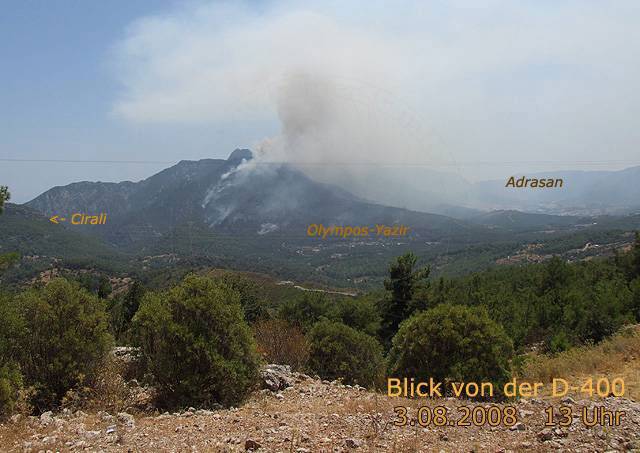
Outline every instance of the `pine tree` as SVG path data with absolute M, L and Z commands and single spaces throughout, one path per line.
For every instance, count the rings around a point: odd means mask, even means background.
M 632 262 L 631 264 L 632 278 L 636 278 L 640 277 L 640 232 L 636 231 L 635 236 L 635 240 L 633 249 L 632 254 Z
M 15 253 L 10 253 L 6 254 L 0 254 L 0 272 L 6 269 L 14 262 L 19 258 L 19 254 Z M 10 194 L 6 186 L 0 186 L 0 214 L 3 214 L 4 205 L 10 198 Z
M 9 201 L 10 198 L 10 194 L 8 190 L 7 186 L 0 186 L 0 215 L 3 211 L 3 210 L 5 202 Z
M 412 314 L 418 308 L 418 304 L 413 300 L 417 290 L 424 284 L 423 282 L 429 277 L 430 271 L 429 267 L 416 270 L 417 256 L 410 252 L 399 257 L 389 265 L 389 278 L 384 281 L 384 287 L 390 294 L 384 303 L 383 312 L 383 317 L 382 338 L 388 346 L 392 337 L 396 333 L 401 322 Z

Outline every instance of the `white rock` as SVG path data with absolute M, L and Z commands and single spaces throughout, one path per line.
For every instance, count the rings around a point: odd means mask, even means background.
M 101 431 L 85 431 L 83 434 L 83 436 L 87 439 L 93 439 L 97 438 L 101 435 Z
M 135 421 L 134 416 L 125 412 L 122 412 L 117 414 L 117 418 L 119 422 L 123 423 L 127 427 L 131 428 L 135 427 Z
M 40 422 L 43 426 L 47 426 L 53 422 L 53 414 L 50 410 L 46 412 L 42 413 L 40 417 Z

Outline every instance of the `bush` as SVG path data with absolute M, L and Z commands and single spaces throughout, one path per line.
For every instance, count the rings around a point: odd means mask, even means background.
M 329 301 L 325 294 L 320 293 L 306 292 L 296 298 L 285 301 L 280 307 L 278 317 L 287 321 L 300 327 L 306 332 L 318 321 L 323 317 L 326 317 Z
M 157 382 L 162 406 L 204 406 L 220 403 L 227 406 L 240 402 L 248 393 L 257 381 L 258 357 L 250 329 L 245 321 L 238 294 L 227 286 L 215 283 L 208 278 L 189 275 L 177 286 L 166 292 L 146 294 L 134 319 L 134 329 L 146 363 Z
M 326 320 L 322 320 L 314 325 L 309 333 L 310 349 L 310 359 L 309 364 L 310 368 L 323 378 L 331 380 L 342 378 L 345 383 L 354 384 L 370 387 L 378 385 L 382 377 L 383 367 L 382 347 L 376 339 L 364 333 L 338 322 Z
M 129 410 L 133 408 L 144 409 L 152 397 L 152 392 L 144 391 L 141 396 L 139 386 L 132 386 L 127 377 L 131 365 L 110 354 L 96 371 L 92 379 L 88 382 L 87 386 L 69 391 L 62 400 L 62 407 L 74 410 L 85 410 L 93 412 L 104 411 L 113 414 Z
M 307 340 L 299 327 L 291 324 L 283 320 L 274 319 L 261 321 L 254 326 L 254 330 L 259 352 L 264 356 L 268 363 L 290 365 L 293 370 L 303 370 L 308 361 L 309 355 L 309 345 Z
M 112 343 L 112 338 L 109 334 L 104 302 L 80 287 L 63 279 L 55 279 L 43 288 L 32 289 L 16 297 L 17 306 L 25 325 L 25 332 L 20 345 L 19 360 L 26 385 L 34 387 L 35 391 L 33 403 L 38 410 L 42 411 L 58 404 L 67 391 L 76 387 L 92 376 L 105 357 Z
M 568 336 L 564 331 L 560 331 L 551 337 L 548 343 L 547 348 L 550 353 L 556 354 L 565 351 L 571 347 L 572 343 Z
M 374 299 L 365 296 L 357 298 L 347 298 L 339 299 L 329 306 L 327 313 L 327 318 L 340 322 L 348 326 L 372 336 L 376 336 L 380 328 L 381 318 Z
M 242 276 L 231 273 L 226 273 L 216 280 L 229 287 L 238 293 L 240 298 L 240 304 L 243 310 L 245 318 L 248 323 L 253 323 L 257 321 L 268 317 L 268 305 L 258 286 L 254 282 Z
M 631 309 L 632 313 L 635 317 L 636 322 L 640 322 L 640 278 L 637 278 L 630 283 L 630 288 L 632 292 Z
M 485 308 L 475 308 L 458 305 L 441 304 L 432 309 L 413 316 L 401 324 L 399 331 L 393 339 L 393 345 L 389 355 L 389 376 L 401 378 L 416 378 L 416 380 L 427 380 L 431 377 L 438 382 L 457 381 L 493 382 L 497 392 L 510 377 L 509 361 L 513 354 L 512 342 L 501 326 L 489 318 Z
M 536 353 L 528 354 L 527 359 L 519 374 L 518 379 L 534 382 L 549 382 L 560 376 L 616 376 L 621 377 L 625 380 L 625 384 L 629 383 L 625 388 L 625 397 L 635 400 L 640 399 L 640 382 L 637 378 L 637 370 L 632 366 L 628 366 L 630 357 L 640 357 L 640 326 L 634 325 L 625 327 L 612 336 L 595 345 L 586 345 L 574 347 L 555 355 L 548 355 Z
M 16 252 L 13 252 L 9 253 L 0 255 L 0 272 L 7 270 L 8 268 L 20 259 L 20 254 Z
M 22 385 L 22 376 L 16 361 L 20 339 L 23 337 L 24 325 L 16 310 L 11 298 L 7 295 L 0 294 L 0 416 L 8 414 L 12 411 L 18 397 L 18 393 Z
M 354 298 L 348 297 L 340 297 L 333 300 L 321 293 L 307 292 L 295 299 L 287 301 L 280 306 L 278 317 L 299 326 L 306 332 L 317 322 L 323 319 L 328 319 L 342 323 L 357 330 L 360 330 L 370 335 L 376 335 L 380 326 L 380 316 L 373 298 L 367 297 Z
M 136 280 L 129 288 L 125 294 L 117 296 L 108 301 L 108 308 L 110 323 L 110 329 L 119 344 L 129 344 L 131 335 L 130 329 L 132 320 L 139 307 L 140 303 L 145 291 L 144 287 Z
M 22 387 L 22 377 L 18 367 L 15 363 L 6 363 L 0 366 L 0 416 L 7 415 L 12 412 L 19 396 L 19 392 Z

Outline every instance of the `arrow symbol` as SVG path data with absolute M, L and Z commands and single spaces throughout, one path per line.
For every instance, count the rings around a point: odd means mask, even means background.
M 67 219 L 61 218 L 58 217 L 60 216 L 56 215 L 49 219 L 52 223 L 57 224 L 59 223 L 59 219 L 60 221 L 64 221 Z

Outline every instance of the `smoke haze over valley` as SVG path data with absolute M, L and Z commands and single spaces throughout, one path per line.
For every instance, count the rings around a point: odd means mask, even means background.
M 52 186 L 83 180 L 118 181 L 145 179 L 174 161 L 225 157 L 234 147 L 250 147 L 262 161 L 288 162 L 318 181 L 337 184 L 361 196 L 387 203 L 431 210 L 441 204 L 459 204 L 475 208 L 536 208 L 528 203 L 484 205 L 464 196 L 464 179 L 470 182 L 553 171 L 616 170 L 640 164 L 636 119 L 640 111 L 638 61 L 630 56 L 640 52 L 636 2 L 623 1 L 610 8 L 598 2 L 547 3 L 490 1 L 481 8 L 466 0 L 428 4 L 407 0 L 391 11 L 381 3 L 297 2 L 277 1 L 260 4 L 201 1 L 119 11 L 111 20 L 119 25 L 85 43 L 93 57 L 91 70 L 100 74 L 92 88 L 78 83 L 74 91 L 60 83 L 55 72 L 47 79 L 76 107 L 70 108 L 48 93 L 41 96 L 43 122 L 51 120 L 57 133 L 28 134 L 29 126 L 19 121 L 35 104 L 17 80 L 6 86 L 16 86 L 7 100 L 23 113 L 4 123 L 2 154 L 1 179 L 11 186 L 15 202 L 26 202 Z M 66 32 L 46 29 L 48 39 L 81 41 L 82 30 L 70 26 Z M 38 174 L 39 178 L 22 178 L 24 172 Z M 42 158 L 69 162 L 39 163 Z

